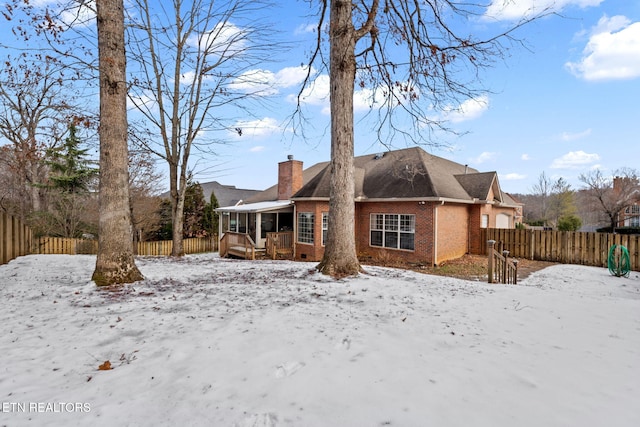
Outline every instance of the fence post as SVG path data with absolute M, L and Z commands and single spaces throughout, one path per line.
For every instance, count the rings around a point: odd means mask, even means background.
M 496 241 L 494 240 L 488 240 L 487 243 L 488 249 L 487 247 L 488 257 L 488 283 L 493 283 L 494 275 L 494 248 Z
M 8 216 L 4 212 L 0 212 L 0 237 L 1 235 L 0 242 L 0 265 L 4 264 L 4 263 L 8 262 L 8 249 L 6 229 L 6 224 Z
M 508 250 L 504 250 L 503 249 L 502 254 L 504 256 L 503 271 L 503 283 L 506 284 L 508 283 L 508 257 L 510 252 Z

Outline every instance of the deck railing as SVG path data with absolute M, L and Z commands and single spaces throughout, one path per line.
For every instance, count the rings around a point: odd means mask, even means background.
M 270 232 L 266 234 L 266 249 L 267 255 L 273 259 L 277 259 L 278 255 L 283 255 L 291 257 L 293 256 L 293 232 L 289 231 L 285 232 Z
M 255 260 L 255 244 L 249 235 L 244 233 L 230 232 L 226 232 L 222 237 L 220 241 L 220 248 L 219 252 L 221 257 L 227 257 L 229 254 L 247 259 Z
M 517 279 L 518 261 L 514 259 L 509 259 L 509 251 L 505 250 L 499 251 L 495 249 L 495 241 L 489 239 L 488 244 L 488 283 L 517 284 Z

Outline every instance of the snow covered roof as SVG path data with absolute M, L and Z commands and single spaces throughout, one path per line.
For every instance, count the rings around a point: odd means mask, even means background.
M 277 201 L 269 201 L 237 205 L 233 206 L 221 207 L 215 210 L 218 212 L 241 212 L 252 213 L 269 211 L 276 210 L 281 210 L 286 208 L 292 205 L 292 202 L 288 200 L 281 200 Z

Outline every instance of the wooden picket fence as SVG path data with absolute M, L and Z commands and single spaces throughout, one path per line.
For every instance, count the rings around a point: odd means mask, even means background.
M 37 241 L 32 253 L 41 254 L 97 254 L 98 248 L 98 244 L 97 240 L 91 239 L 82 239 L 51 237 L 40 237 Z M 137 255 L 146 256 L 166 256 L 170 255 L 173 247 L 172 241 L 154 241 L 150 242 L 137 242 Z M 190 254 L 208 252 L 213 252 L 217 250 L 217 236 L 212 237 L 198 238 L 189 238 L 183 240 L 185 254 Z
M 624 246 L 629 250 L 631 269 L 635 271 L 640 271 L 640 235 L 629 235 L 589 232 L 548 231 L 525 229 L 481 229 L 481 236 L 484 241 L 495 240 L 504 250 L 508 250 L 511 257 L 571 264 L 577 264 L 601 267 L 607 267 L 607 259 L 610 247 L 615 244 Z
M 0 265 L 7 263 L 13 259 L 30 253 L 33 238 L 30 228 L 15 217 L 10 216 L 5 213 L 0 213 Z

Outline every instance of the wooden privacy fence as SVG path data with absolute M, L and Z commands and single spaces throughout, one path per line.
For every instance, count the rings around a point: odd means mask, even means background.
M 37 239 L 32 252 L 34 254 L 66 254 L 70 255 L 83 254 L 97 254 L 98 246 L 97 240 L 87 239 L 66 238 L 56 237 L 41 237 Z
M 607 259 L 610 247 L 614 244 L 625 246 L 629 250 L 631 270 L 640 271 L 640 236 L 590 232 L 549 231 L 524 229 L 481 229 L 481 235 L 482 241 L 494 240 L 502 244 L 502 248 L 509 251 L 511 257 L 571 264 L 577 264 L 601 267 L 607 267 Z
M 31 230 L 26 225 L 16 218 L 8 215 L 5 213 L 0 213 L 0 265 L 7 263 L 13 259 L 30 253 L 33 239 Z
M 82 239 L 51 237 L 41 237 L 37 241 L 32 253 L 39 254 L 97 254 L 98 248 L 98 244 L 97 240 L 89 239 Z M 211 237 L 183 239 L 183 245 L 185 254 L 190 254 L 208 252 L 212 252 L 217 250 L 217 236 Z M 151 242 L 137 242 L 137 255 L 146 256 L 165 256 L 170 255 L 173 247 L 172 241 L 155 241 Z

